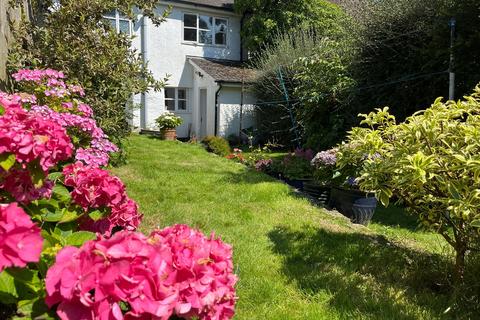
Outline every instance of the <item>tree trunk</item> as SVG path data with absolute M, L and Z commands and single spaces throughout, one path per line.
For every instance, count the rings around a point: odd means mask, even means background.
M 461 241 L 457 240 L 457 244 L 455 248 L 456 252 L 455 267 L 455 275 L 454 282 L 455 280 L 455 285 L 459 285 L 463 282 L 464 278 L 465 266 L 465 257 L 467 249 L 466 250 L 466 245 Z

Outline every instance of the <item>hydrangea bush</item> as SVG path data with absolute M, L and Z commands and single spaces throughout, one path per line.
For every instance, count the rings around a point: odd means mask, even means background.
M 173 317 L 207 319 L 229 319 L 233 317 L 236 298 L 234 286 L 237 280 L 233 272 L 232 249 L 213 235 L 208 238 L 199 232 L 181 225 L 155 231 L 149 236 L 136 232 L 142 218 L 136 203 L 128 197 L 124 183 L 105 169 L 111 155 L 117 148 L 96 124 L 90 107 L 82 102 L 83 90 L 80 86 L 68 83 L 63 73 L 53 70 L 21 70 L 12 77 L 21 84 L 25 92 L 9 94 L 0 91 L 0 242 L 0 309 L 13 310 L 15 318 L 68 319 L 167 319 Z
M 313 176 L 316 181 L 323 185 L 329 185 L 334 184 L 337 160 L 337 149 L 329 149 L 331 150 L 322 151 L 316 154 L 314 158 L 311 160 L 311 164 L 314 168 Z

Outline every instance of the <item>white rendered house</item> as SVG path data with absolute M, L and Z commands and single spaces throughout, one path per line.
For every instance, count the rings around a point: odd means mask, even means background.
M 116 12 L 107 17 L 119 31 L 132 33 L 135 37 L 132 45 L 143 55 L 155 77 L 160 80 L 169 75 L 167 87 L 159 92 L 151 91 L 135 98 L 135 102 L 140 104 L 141 108 L 134 111 L 133 127 L 137 129 L 155 130 L 155 119 L 165 111 L 170 111 L 182 117 L 184 122 L 177 130 L 178 137 L 183 138 L 194 137 L 201 138 L 207 135 L 218 135 L 227 137 L 232 134 L 239 136 L 240 129 L 250 128 L 253 124 L 253 105 L 256 99 L 244 89 L 254 76 L 254 71 L 245 67 L 242 61 L 242 46 L 240 34 L 242 17 L 233 11 L 233 0 L 200 0 L 194 1 L 170 0 L 161 2 L 157 9 L 160 14 L 170 5 L 172 9 L 166 21 L 157 27 L 147 18 L 142 18 L 130 24 Z

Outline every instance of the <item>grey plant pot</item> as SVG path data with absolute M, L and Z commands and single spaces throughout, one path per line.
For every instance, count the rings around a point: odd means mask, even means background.
M 360 199 L 356 200 L 352 207 L 353 213 L 352 222 L 358 224 L 365 225 L 365 226 L 369 224 L 373 216 L 376 209 L 377 204 L 377 200 L 373 196 L 368 198 Z

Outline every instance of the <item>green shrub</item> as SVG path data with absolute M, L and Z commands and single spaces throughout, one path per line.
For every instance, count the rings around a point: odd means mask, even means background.
M 231 149 L 229 144 L 227 140 L 223 138 L 214 136 L 206 136 L 202 141 L 202 143 L 208 152 L 211 152 L 220 156 L 226 156 L 230 154 L 231 153 Z
M 380 109 L 367 115 L 361 115 L 365 118 L 361 123 L 366 126 L 354 128 L 349 134 L 347 145 L 353 146 L 347 149 L 341 148 L 338 154 L 338 163 L 339 167 L 348 166 L 360 158 L 364 159 L 358 181 L 362 190 L 375 192 L 377 198 L 387 207 L 391 197 L 398 197 L 411 213 L 417 216 L 423 225 L 441 234 L 456 251 L 456 276 L 457 284 L 462 281 L 465 268 L 465 259 L 468 254 L 479 249 L 480 239 L 480 108 L 480 86 L 477 86 L 474 94 L 463 101 L 443 103 L 440 98 L 429 108 L 424 111 L 419 111 L 398 125 L 395 118 L 388 112 L 388 108 Z

